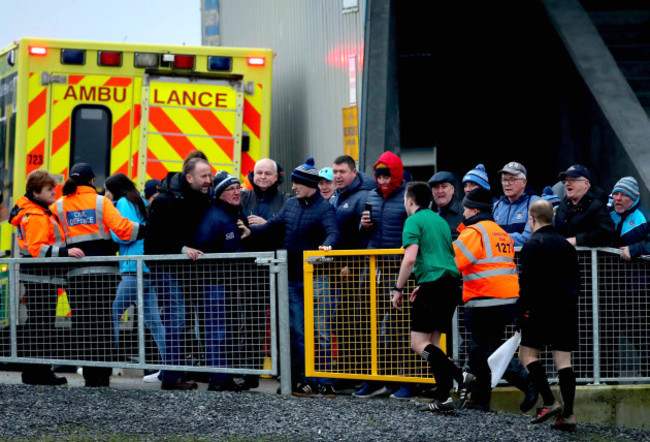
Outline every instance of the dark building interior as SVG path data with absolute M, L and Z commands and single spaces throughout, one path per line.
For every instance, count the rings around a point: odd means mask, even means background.
M 374 114 L 376 97 L 369 100 L 365 112 L 368 128 L 374 122 L 385 118 L 386 131 L 383 144 L 367 132 L 361 139 L 367 153 L 366 170 L 374 149 L 408 151 L 436 147 L 437 170 L 450 170 L 460 177 L 479 163 L 485 164 L 495 196 L 502 192 L 497 171 L 509 161 L 520 161 L 528 170 L 529 184 L 536 193 L 557 182 L 557 174 L 577 162 L 592 170 L 594 184 L 609 192 L 620 176 L 632 175 L 638 178 L 644 199 L 648 198 L 644 170 L 650 166 L 639 153 L 649 150 L 641 132 L 626 136 L 632 129 L 618 126 L 609 116 L 634 111 L 616 99 L 615 91 L 598 92 L 599 85 L 589 77 L 590 69 L 605 77 L 615 70 L 620 72 L 631 90 L 643 123 L 647 124 L 646 110 L 650 108 L 650 19 L 650 5 L 637 1 L 619 1 L 567 0 L 566 4 L 552 0 L 506 0 L 499 2 L 423 2 L 416 3 L 385 0 L 371 0 L 368 13 L 376 26 L 367 30 L 366 53 L 371 55 L 384 44 L 372 32 L 378 32 L 377 22 L 384 19 L 384 32 L 394 36 L 382 47 L 388 54 L 386 67 L 367 59 L 365 87 L 373 88 L 372 75 L 379 70 L 388 78 L 384 102 L 385 114 Z M 590 26 L 604 43 L 601 59 L 581 61 L 579 57 L 595 47 L 586 38 L 582 49 L 580 37 L 571 41 L 572 32 L 584 32 L 588 37 Z M 572 3 L 591 22 L 562 23 L 563 9 Z M 427 180 L 435 170 L 432 164 L 408 167 L 414 178 Z M 376 15 L 379 7 L 389 14 Z

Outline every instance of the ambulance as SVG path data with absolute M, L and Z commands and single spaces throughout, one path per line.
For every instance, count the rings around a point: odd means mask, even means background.
M 162 179 L 170 172 L 180 171 L 187 153 L 198 150 L 205 153 L 214 171 L 225 170 L 244 179 L 257 160 L 269 156 L 272 64 L 273 52 L 267 49 L 180 46 L 76 41 L 24 38 L 0 50 L 0 192 L 2 199 L 0 210 L 0 255 L 11 255 L 13 231 L 7 221 L 12 205 L 25 191 L 26 176 L 35 169 L 48 169 L 62 184 L 67 179 L 70 167 L 79 161 L 91 164 L 97 176 L 96 185 L 101 188 L 106 177 L 119 172 L 127 174 L 142 190 L 147 179 Z

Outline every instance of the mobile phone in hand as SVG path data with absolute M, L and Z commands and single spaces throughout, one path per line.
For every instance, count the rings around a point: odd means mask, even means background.
M 365 203 L 365 208 L 364 208 L 368 213 L 369 218 L 372 219 L 372 205 L 368 203 Z

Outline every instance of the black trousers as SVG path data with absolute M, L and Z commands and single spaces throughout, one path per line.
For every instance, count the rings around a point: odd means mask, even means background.
M 73 358 L 97 362 L 114 362 L 113 324 L 112 319 L 112 305 L 120 278 L 116 267 L 114 272 L 81 273 L 72 271 L 68 277 L 68 296 L 72 314 L 73 342 Z M 112 371 L 112 367 L 84 367 L 83 372 L 84 378 L 88 384 L 108 385 L 108 381 Z

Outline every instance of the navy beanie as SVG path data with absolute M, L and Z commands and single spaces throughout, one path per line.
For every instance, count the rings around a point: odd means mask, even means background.
M 219 171 L 215 176 L 213 181 L 214 191 L 214 198 L 218 198 L 227 188 L 233 184 L 239 184 L 240 182 L 237 178 L 225 171 Z
M 319 175 L 319 170 L 315 167 L 315 163 L 314 159 L 310 157 L 306 160 L 305 164 L 303 164 L 295 168 L 291 176 L 292 181 L 298 184 L 301 184 L 313 188 L 317 188 L 321 178 Z

